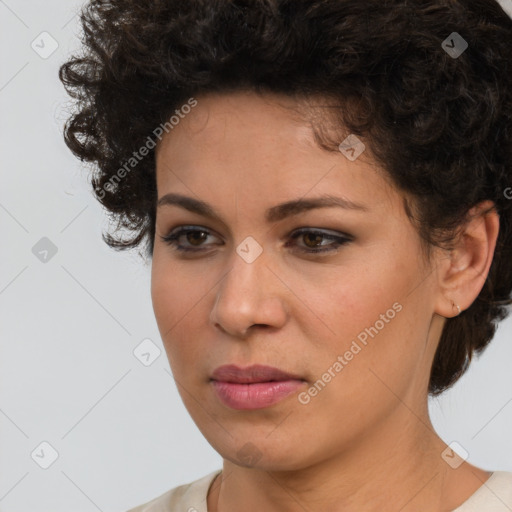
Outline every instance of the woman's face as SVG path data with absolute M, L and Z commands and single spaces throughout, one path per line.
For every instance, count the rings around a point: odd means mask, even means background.
M 224 458 L 241 465 L 277 469 L 299 469 L 355 448 L 360 441 L 400 435 L 397 429 L 416 424 L 426 417 L 426 394 L 431 363 L 442 323 L 434 313 L 437 291 L 434 271 L 423 260 L 419 236 L 404 212 L 402 194 L 388 184 L 370 158 L 368 149 L 355 159 L 350 148 L 336 153 L 318 148 L 308 124 L 277 103 L 293 106 L 292 99 L 243 93 L 197 97 L 197 102 L 163 139 L 158 148 L 156 160 L 158 199 L 173 193 L 208 205 L 211 215 L 164 200 L 158 205 L 152 271 L 152 300 L 158 326 L 183 403 L 207 440 Z M 298 378 L 275 384 L 221 384 L 212 380 L 213 371 L 228 363 L 243 368 L 257 364 L 275 367 Z M 277 205 L 299 201 L 312 202 L 326 197 L 339 198 L 339 205 L 319 207 L 281 207 Z M 171 245 L 161 238 L 175 233 L 182 227 L 187 227 Z

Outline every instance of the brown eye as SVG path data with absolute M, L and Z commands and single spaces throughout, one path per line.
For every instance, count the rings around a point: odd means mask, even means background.
M 305 245 L 311 248 L 315 248 L 319 246 L 325 235 L 321 235 L 313 232 L 308 232 L 304 234 L 303 235 L 303 240 L 305 241 Z
M 286 247 L 292 246 L 292 251 L 298 251 L 307 254 L 332 253 L 337 251 L 339 247 L 348 243 L 355 239 L 350 235 L 337 232 L 335 234 L 322 231 L 304 228 L 296 231 L 288 237 L 294 242 L 291 244 L 287 243 Z M 208 247 L 213 244 L 205 243 L 209 237 L 216 237 L 210 231 L 199 226 L 183 226 L 174 230 L 165 236 L 160 236 L 161 240 L 177 251 L 185 253 L 199 253 L 208 251 Z M 301 239 L 302 244 L 296 242 Z M 218 243 L 216 245 L 224 245 Z
M 340 233 L 334 234 L 316 230 L 308 229 L 301 229 L 294 232 L 290 237 L 293 241 L 302 240 L 304 244 L 295 243 L 293 250 L 297 250 L 300 252 L 313 254 L 314 253 L 324 253 L 335 252 L 339 247 L 352 241 L 353 237 L 347 234 Z
M 204 252 L 209 244 L 203 243 L 210 237 L 214 237 L 214 235 L 204 228 L 189 226 L 184 226 L 174 230 L 165 236 L 160 236 L 161 240 L 163 241 L 174 249 L 181 252 L 197 252 L 195 253 Z
M 203 241 L 207 239 L 208 235 L 205 231 L 193 230 L 195 231 L 188 231 L 186 235 L 186 238 L 188 242 L 192 245 L 196 246 L 200 245 Z

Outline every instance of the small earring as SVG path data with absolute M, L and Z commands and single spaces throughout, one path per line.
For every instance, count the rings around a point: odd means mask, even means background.
M 461 309 L 459 305 L 454 303 L 452 300 L 452 307 L 455 306 L 457 308 L 458 312 L 457 316 L 461 314 Z

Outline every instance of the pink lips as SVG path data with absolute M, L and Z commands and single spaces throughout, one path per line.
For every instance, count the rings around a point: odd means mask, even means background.
M 211 379 L 212 384 L 220 400 L 229 407 L 235 409 L 257 409 L 267 407 L 280 401 L 301 387 L 305 382 L 300 376 L 288 373 L 272 367 L 261 365 L 254 365 L 243 369 L 233 365 L 225 365 L 216 369 L 213 373 Z

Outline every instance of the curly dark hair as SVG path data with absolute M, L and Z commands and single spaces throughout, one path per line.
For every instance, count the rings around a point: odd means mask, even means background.
M 478 297 L 468 309 L 445 324 L 431 371 L 429 393 L 436 396 L 454 384 L 466 370 L 474 353 L 479 354 L 493 338 L 498 322 L 506 317 L 512 296 L 512 21 L 495 0 L 151 0 L 90 0 L 81 11 L 83 49 L 60 67 L 59 77 L 77 107 L 64 126 L 64 140 L 74 154 L 94 167 L 91 182 L 97 198 L 117 223 L 117 230 L 128 229 L 133 235 L 129 240 L 103 233 L 103 240 L 115 250 L 134 248 L 146 238 L 146 256 L 152 257 L 155 232 L 156 190 L 154 149 L 134 163 L 133 157 L 139 148 L 148 147 L 157 126 L 169 126 L 168 117 L 198 94 L 249 90 L 259 93 L 279 93 L 295 98 L 333 98 L 336 102 L 333 116 L 338 126 L 367 139 L 376 159 L 396 187 L 415 199 L 406 210 L 416 224 L 424 244 L 449 247 L 457 231 L 468 219 L 468 211 L 483 200 L 492 200 L 500 217 L 500 230 L 492 266 Z M 320 147 L 337 152 L 339 141 L 314 132 Z M 127 160 L 134 169 L 126 169 Z

